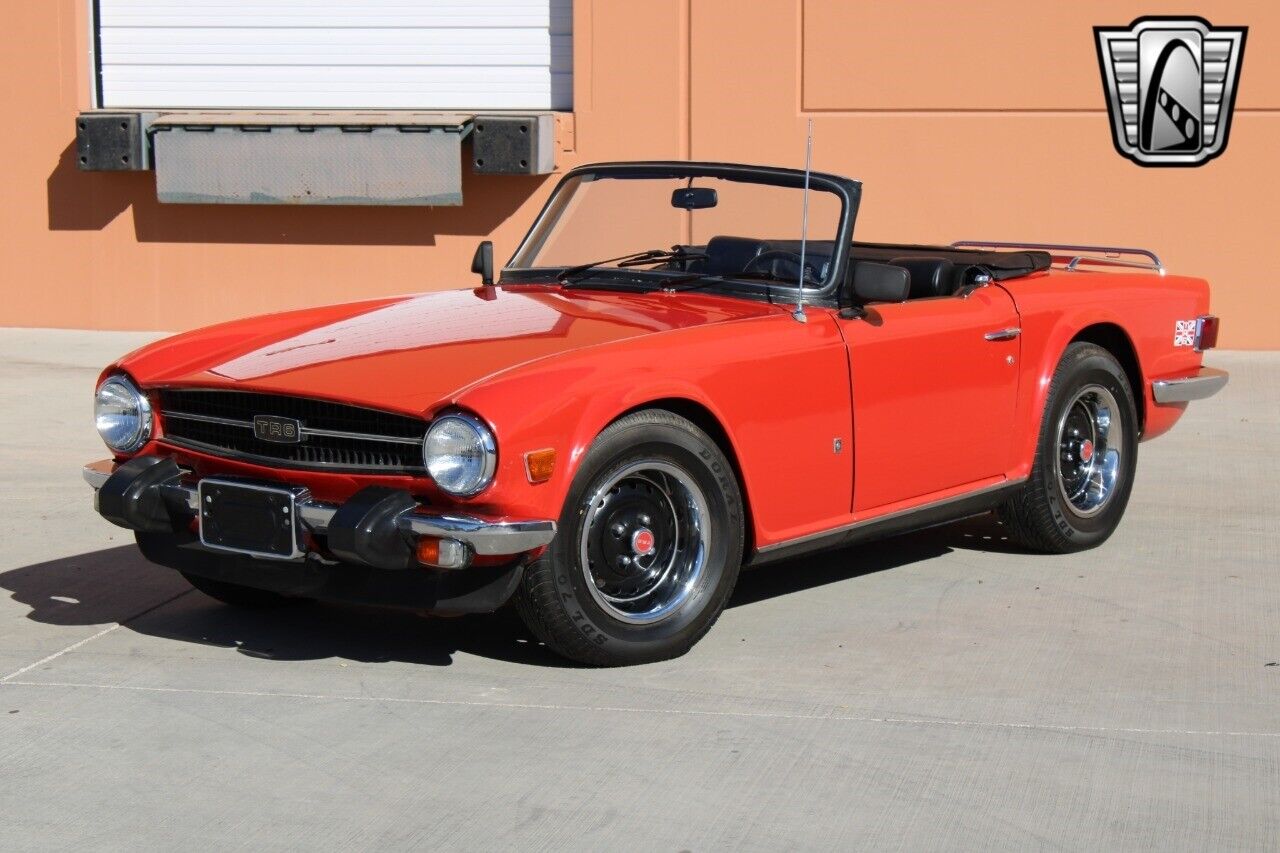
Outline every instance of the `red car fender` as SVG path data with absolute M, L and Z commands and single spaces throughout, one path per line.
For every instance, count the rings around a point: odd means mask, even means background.
M 587 348 L 530 364 L 488 379 L 459 395 L 452 403 L 484 418 L 494 429 L 500 451 L 494 487 L 464 503 L 476 511 L 558 518 L 571 484 L 591 443 L 607 425 L 630 410 L 672 399 L 690 402 L 713 416 L 727 439 L 729 456 L 739 464 L 752 537 L 760 545 L 830 526 L 847 515 L 852 486 L 852 456 L 833 452 L 833 437 L 850 438 L 850 395 L 844 346 L 833 321 L 823 312 L 812 312 L 810 322 L 801 326 L 780 309 L 778 314 L 714 326 L 697 327 Z M 551 447 L 558 453 L 554 473 L 548 483 L 530 484 L 524 468 L 525 453 Z
M 550 393 L 564 377 L 557 370 L 511 380 L 518 387 L 507 388 L 503 382 L 485 385 L 457 401 L 461 408 L 482 413 L 494 430 L 499 450 L 499 465 L 494 488 L 476 498 L 477 502 L 496 504 L 516 512 L 537 510 L 543 514 L 556 515 L 590 445 L 607 426 L 627 412 L 659 401 L 672 399 L 690 402 L 713 413 L 733 446 L 735 434 L 714 403 L 693 383 L 670 380 L 640 386 L 620 380 L 603 384 L 593 383 L 590 395 L 557 395 Z M 528 452 L 550 448 L 556 451 L 554 474 L 546 483 L 529 483 L 524 458 Z M 543 396 L 546 404 L 519 405 L 535 396 Z
M 1140 385 L 1134 394 L 1144 423 L 1143 441 L 1159 435 L 1173 427 L 1186 405 L 1157 406 L 1152 398 L 1151 381 L 1159 376 L 1189 374 L 1201 365 L 1201 355 L 1189 347 L 1175 348 L 1172 339 L 1176 319 L 1190 319 L 1208 310 L 1208 284 L 1202 280 L 1176 276 L 1157 277 L 1149 274 L 1085 273 L 1055 273 L 1002 284 L 1013 293 L 1021 316 L 1023 370 L 1021 376 L 1017 419 L 1018 467 L 1008 475 L 1013 478 L 1026 476 L 1030 472 L 1053 374 L 1068 345 L 1083 333 L 1087 339 L 1098 326 L 1114 327 L 1128 344 L 1137 363 Z
M 1022 317 L 1023 363 L 1016 419 L 1019 451 L 1014 458 L 1018 460 L 1018 468 L 1010 474 L 1010 479 L 1028 476 L 1032 466 L 1053 375 L 1067 347 L 1081 331 L 1099 324 L 1112 324 L 1124 329 L 1113 311 L 1095 306 L 1058 315 L 1042 314 Z M 1140 413 L 1145 404 L 1140 396 L 1137 401 Z

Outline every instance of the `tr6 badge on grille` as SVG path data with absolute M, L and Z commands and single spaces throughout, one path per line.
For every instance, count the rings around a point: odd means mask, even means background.
M 1094 31 L 1115 146 L 1121 155 L 1143 166 L 1198 166 L 1221 154 L 1226 148 L 1242 59 L 1247 27 L 1214 27 L 1202 18 L 1144 17 L 1136 20 L 1127 28 L 1095 27 Z
M 253 420 L 255 436 L 260 440 L 277 443 L 300 443 L 302 439 L 301 423 L 296 419 L 264 415 L 256 415 Z

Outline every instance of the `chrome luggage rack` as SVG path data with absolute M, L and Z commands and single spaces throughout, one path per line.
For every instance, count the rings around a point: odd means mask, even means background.
M 979 241 L 958 241 L 951 244 L 953 248 L 968 249 L 1032 250 L 1048 252 L 1052 257 L 1053 263 L 1065 265 L 1065 269 L 1075 271 L 1083 265 L 1113 266 L 1150 270 L 1164 276 L 1166 271 L 1161 259 L 1153 252 L 1148 249 L 1078 245 Z

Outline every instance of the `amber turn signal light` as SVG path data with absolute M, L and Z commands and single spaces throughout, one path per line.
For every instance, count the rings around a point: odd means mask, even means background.
M 449 569 L 463 568 L 469 563 L 471 555 L 468 546 L 458 540 L 424 536 L 417 540 L 415 555 L 419 563 L 431 567 Z
M 526 453 L 524 457 L 527 477 L 530 483 L 540 483 L 548 481 L 552 476 L 555 464 L 556 452 L 554 448 L 547 448 Z

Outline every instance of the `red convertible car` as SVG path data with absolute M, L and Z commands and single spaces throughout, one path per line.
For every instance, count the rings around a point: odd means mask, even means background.
M 566 174 L 495 284 L 491 244 L 482 243 L 474 265 L 482 286 L 274 314 L 193 331 L 144 347 L 105 369 L 96 393 L 96 426 L 114 457 L 85 467 L 101 516 L 134 532 L 143 554 L 222 602 L 263 607 L 296 598 L 337 600 L 447 614 L 493 611 L 511 600 L 535 635 L 564 656 L 599 666 L 655 661 L 684 653 L 713 626 L 742 568 L 997 510 L 1011 537 L 1033 550 L 1062 552 L 1098 546 L 1115 530 L 1131 494 L 1139 442 L 1170 430 L 1188 403 L 1220 390 L 1227 374 L 1201 365 L 1218 332 L 1205 280 L 1169 275 L 1146 250 L 996 244 L 888 245 L 853 240 L 862 185 L 836 175 L 727 164 L 656 162 L 585 166 Z

